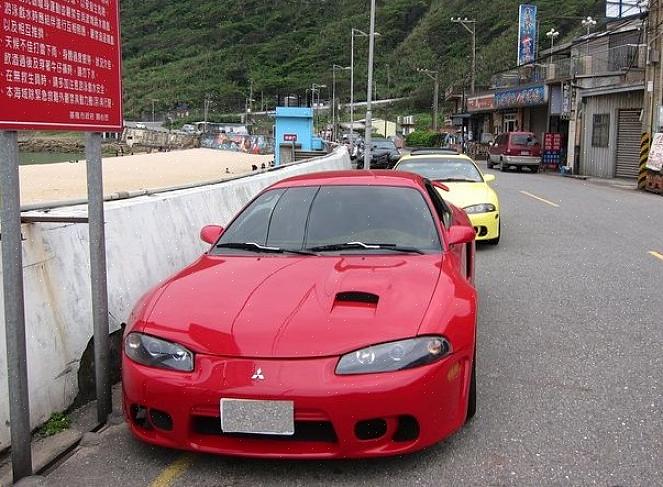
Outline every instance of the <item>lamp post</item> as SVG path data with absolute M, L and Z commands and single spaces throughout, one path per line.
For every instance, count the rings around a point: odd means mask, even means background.
M 554 28 L 550 28 L 552 29 L 548 32 L 546 34 L 547 37 L 550 38 L 551 44 L 551 51 L 554 47 L 554 41 L 560 34 L 561 33 Z M 552 56 L 552 52 L 551 52 L 551 56 Z
M 417 72 L 421 73 L 431 78 L 434 82 L 433 107 L 433 115 L 432 130 L 437 132 L 438 126 L 438 118 L 439 96 L 439 76 L 438 71 L 434 70 L 424 69 L 418 68 Z
M 372 87 L 373 81 L 373 62 L 374 58 L 375 28 L 376 0 L 371 0 L 370 20 L 369 41 L 368 68 L 367 93 L 367 104 L 365 130 L 365 142 L 364 165 L 364 169 L 369 170 L 372 156 L 372 113 L 371 109 L 373 93 Z
M 589 56 L 589 37 L 591 30 L 591 29 L 595 27 L 597 23 L 596 19 L 595 21 L 591 16 L 586 17 L 588 18 L 582 20 L 582 24 L 587 30 L 587 39 L 586 46 L 587 56 Z
M 337 69 L 344 70 L 351 70 L 350 66 L 344 67 L 333 63 L 332 68 L 333 77 L 332 92 L 332 141 L 336 141 L 337 133 L 337 114 L 336 91 L 336 78 L 335 74 Z
M 476 50 L 476 25 L 477 21 L 474 19 L 469 19 L 466 17 L 462 19 L 459 17 L 455 18 L 451 17 L 451 22 L 458 23 L 468 32 L 472 35 L 472 69 L 471 88 L 471 92 L 474 96 L 476 85 L 476 63 L 477 59 Z
M 356 28 L 351 28 L 351 61 L 350 68 L 351 76 L 350 111 L 350 123 L 351 127 L 350 134 L 350 147 L 352 152 L 354 145 L 354 43 L 355 35 L 359 37 L 369 37 L 369 34 Z M 374 32 L 374 36 L 379 36 L 382 35 L 378 32 Z

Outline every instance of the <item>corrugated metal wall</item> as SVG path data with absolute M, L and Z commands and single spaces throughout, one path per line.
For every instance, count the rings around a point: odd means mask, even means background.
M 583 118 L 584 124 L 583 145 L 581 151 L 581 159 L 580 164 L 581 174 L 598 177 L 610 178 L 615 177 L 615 173 L 617 158 L 617 148 L 618 118 L 620 109 L 642 109 L 643 103 L 643 91 L 633 91 L 629 92 L 607 95 L 587 97 Z M 592 147 L 593 119 L 594 114 L 610 114 L 609 147 Z

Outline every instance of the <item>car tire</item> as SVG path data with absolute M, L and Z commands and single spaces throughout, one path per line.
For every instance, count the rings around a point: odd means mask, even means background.
M 539 168 L 538 166 L 536 167 L 532 167 L 531 170 L 532 173 L 535 174 L 539 172 Z
M 476 350 L 474 356 L 471 377 L 467 410 L 466 419 L 466 423 L 470 422 L 476 413 L 477 407 L 477 401 L 476 378 Z
M 491 158 L 489 157 L 487 160 L 487 167 L 488 169 L 492 169 L 494 165 L 492 162 Z
M 507 172 L 508 168 L 507 164 L 506 166 L 503 159 L 500 160 L 499 170 L 502 172 Z

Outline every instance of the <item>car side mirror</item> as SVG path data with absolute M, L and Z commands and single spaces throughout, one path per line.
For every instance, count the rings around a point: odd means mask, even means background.
M 207 225 L 201 229 L 200 233 L 200 237 L 202 241 L 211 245 L 212 244 L 216 243 L 223 233 L 224 230 L 223 227 L 216 225 Z
M 487 174 L 485 175 L 484 176 L 484 180 L 487 184 L 496 180 L 496 176 L 492 174 Z
M 449 245 L 467 244 L 474 241 L 476 234 L 473 228 L 467 226 L 461 225 L 454 225 L 450 227 L 448 232 L 449 240 Z

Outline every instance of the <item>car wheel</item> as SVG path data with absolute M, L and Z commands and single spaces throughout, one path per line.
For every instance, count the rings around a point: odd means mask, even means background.
M 501 233 L 501 219 L 498 225 L 498 234 L 496 238 L 485 241 L 490 245 L 496 246 L 499 244 Z
M 535 174 L 539 172 L 539 167 L 537 166 L 531 168 L 531 172 Z
M 503 159 L 500 160 L 499 170 L 502 172 L 507 172 L 508 168 L 507 164 L 506 166 Z
M 491 160 L 490 157 L 487 160 L 487 167 L 488 169 L 492 169 L 494 165 Z
M 476 350 L 474 355 L 469 392 L 468 407 L 467 406 L 466 424 L 475 416 L 477 408 L 477 402 L 476 379 Z

